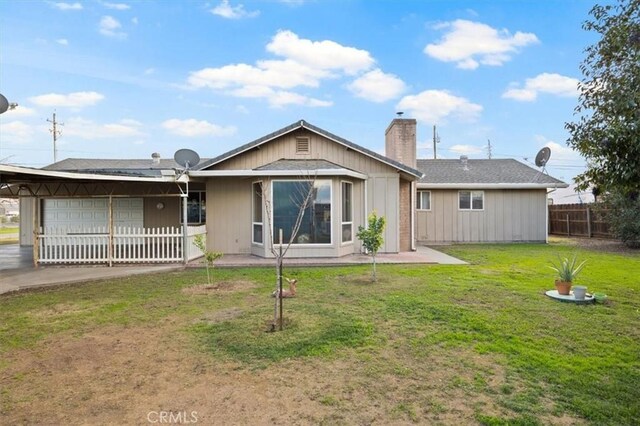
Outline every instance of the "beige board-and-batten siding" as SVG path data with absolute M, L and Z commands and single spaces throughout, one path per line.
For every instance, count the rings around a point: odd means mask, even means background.
M 484 190 L 484 210 L 458 210 L 458 190 L 431 190 L 431 211 L 418 210 L 416 214 L 417 218 L 417 240 L 421 243 L 470 242 L 545 242 L 547 235 L 546 211 L 547 207 L 546 189 L 516 190 Z
M 249 253 L 263 257 L 272 257 L 269 248 L 270 241 L 266 208 L 263 203 L 263 244 L 252 243 L 252 197 L 253 183 L 260 181 L 266 188 L 266 196 L 270 191 L 271 178 L 234 178 L 215 178 L 207 179 L 207 199 L 211 200 L 207 207 L 207 244 L 209 249 L 229 254 L 244 254 Z M 360 252 L 360 246 L 355 236 L 358 226 L 363 224 L 364 215 L 362 211 L 364 182 L 360 181 L 344 179 L 340 177 L 323 177 L 318 179 L 331 180 L 332 194 L 332 243 L 325 245 L 310 245 L 300 246 L 292 245 L 288 253 L 288 257 L 335 257 Z M 353 238 L 351 243 L 341 243 L 341 183 L 343 179 L 353 183 Z
M 345 146 L 310 131 L 301 129 L 282 136 L 208 168 L 208 170 L 250 170 L 281 159 L 320 159 L 329 161 L 344 167 L 364 174 L 381 173 L 398 174 L 394 168 Z M 309 153 L 296 153 L 296 138 L 309 138 Z
M 367 181 L 337 176 L 317 179 L 332 179 L 332 245 L 321 246 L 291 247 L 289 257 L 334 257 L 360 252 L 360 245 L 355 236 L 358 226 L 364 225 L 367 214 L 374 210 L 386 219 L 385 243 L 380 251 L 394 253 L 399 251 L 399 173 L 395 168 L 307 130 L 298 130 L 212 166 L 207 170 L 251 170 L 281 159 L 322 159 L 369 176 Z M 251 243 L 251 211 L 252 183 L 261 180 L 267 184 L 270 178 L 214 178 L 207 178 L 207 225 L 209 248 L 227 253 L 250 253 L 270 257 L 267 247 Z M 353 243 L 342 244 L 341 239 L 341 199 L 340 184 L 342 180 L 353 181 L 353 235 Z M 296 138 L 309 138 L 309 154 L 296 153 Z M 301 177 L 313 175 L 312 171 L 300 170 Z M 265 214 L 264 242 L 268 241 L 266 226 L 266 212 Z M 367 209 L 363 208 L 366 199 Z

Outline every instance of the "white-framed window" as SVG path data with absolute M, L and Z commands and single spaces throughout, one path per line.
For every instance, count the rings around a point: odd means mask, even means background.
M 203 191 L 189 191 L 187 199 L 187 212 L 188 224 L 204 224 L 206 221 L 206 191 L 202 190 Z M 184 221 L 183 208 L 181 203 L 180 205 L 180 222 L 183 223 Z
M 342 243 L 349 243 L 353 241 L 353 185 L 351 182 L 343 181 L 341 183 L 341 200 L 342 204 L 341 215 L 341 239 Z
M 459 191 L 459 210 L 484 210 L 484 191 Z
M 279 234 L 279 229 L 283 229 L 283 242 L 288 243 L 299 212 L 299 206 L 310 189 L 312 194 L 309 204 L 304 211 L 300 228 L 292 244 L 330 245 L 332 241 L 332 180 L 273 180 L 272 185 L 273 234 L 276 242 Z
M 256 244 L 263 244 L 263 203 L 262 182 L 254 182 L 252 185 L 252 242 Z
M 417 193 L 416 202 L 416 206 L 417 210 L 431 210 L 431 191 L 422 190 L 418 190 Z

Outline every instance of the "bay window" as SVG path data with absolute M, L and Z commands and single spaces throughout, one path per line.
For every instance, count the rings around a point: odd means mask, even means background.
M 307 195 L 311 190 L 311 198 L 303 213 L 301 224 L 298 232 L 291 244 L 331 244 L 331 225 L 332 197 L 331 180 L 278 180 L 272 182 L 273 233 L 274 237 L 274 242 L 278 242 L 279 229 L 283 229 L 283 243 L 288 243 L 291 239 L 291 235 L 302 204 Z

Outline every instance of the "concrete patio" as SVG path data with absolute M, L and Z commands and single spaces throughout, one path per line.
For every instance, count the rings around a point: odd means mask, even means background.
M 180 270 L 184 268 L 183 264 L 117 266 L 111 267 L 100 265 L 91 265 L 47 266 L 33 267 L 32 247 L 21 247 L 15 243 L 8 245 L 0 245 L 0 294 L 29 289 L 83 282 L 109 279 L 143 274 L 164 272 Z M 414 252 L 406 252 L 395 254 L 381 254 L 376 257 L 379 264 L 439 264 L 462 265 L 467 263 L 428 247 L 420 247 Z M 365 264 L 371 263 L 371 257 L 363 255 L 352 255 L 339 258 L 290 258 L 285 260 L 287 267 L 318 267 Z M 254 267 L 270 267 L 274 264 L 272 259 L 266 259 L 250 255 L 228 255 L 215 262 L 217 268 Z M 203 267 L 201 259 L 189 263 L 187 267 L 192 268 Z

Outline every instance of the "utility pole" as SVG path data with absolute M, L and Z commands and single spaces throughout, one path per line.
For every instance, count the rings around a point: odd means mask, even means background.
M 437 149 L 436 147 L 437 143 L 440 143 L 440 138 L 438 134 L 437 135 L 436 125 L 434 125 L 433 128 L 433 158 L 436 159 L 437 159 Z
M 54 163 L 57 162 L 57 145 L 56 145 L 58 137 L 62 134 L 61 130 L 58 130 L 57 127 L 59 125 L 63 127 L 64 123 L 60 123 L 56 121 L 56 115 L 55 111 L 54 111 L 52 120 L 48 119 L 46 120 L 51 123 L 52 123 L 52 129 L 48 129 L 52 133 L 53 139 L 53 157 Z
M 492 151 L 491 142 L 489 138 L 488 140 L 487 151 L 488 155 L 488 159 L 492 159 Z

